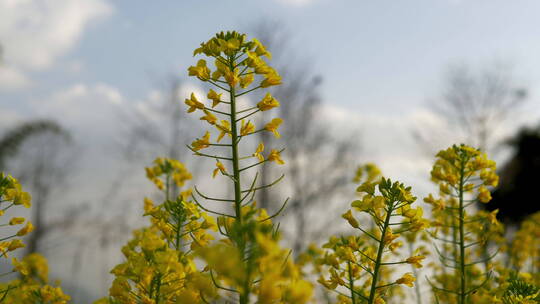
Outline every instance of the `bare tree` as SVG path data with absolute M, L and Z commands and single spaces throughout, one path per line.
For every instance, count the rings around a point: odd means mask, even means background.
M 190 172 L 198 171 L 197 163 L 191 163 L 185 160 L 192 158 L 185 145 L 190 143 L 198 134 L 194 134 L 200 131 L 187 121 L 193 119 L 186 114 L 183 101 L 181 80 L 175 76 L 169 76 L 165 81 L 161 82 L 162 88 L 154 93 L 157 97 L 133 107 L 125 108 L 123 112 L 118 112 L 118 118 L 122 123 L 123 131 L 120 137 L 116 138 L 116 155 L 119 159 L 116 177 L 112 178 L 110 185 L 100 200 L 103 205 L 100 212 L 88 221 L 88 227 L 94 232 L 81 236 L 82 244 L 100 247 L 99 258 L 108 261 L 109 248 L 125 241 L 133 228 L 133 210 L 137 210 L 138 215 L 140 205 L 132 203 L 131 190 L 127 186 L 134 181 L 134 177 L 142 177 L 144 173 L 143 167 L 151 162 L 155 157 L 167 157 L 178 159 L 191 165 Z M 85 254 L 84 250 L 79 250 L 74 256 L 72 267 L 74 273 L 81 271 L 81 257 Z M 115 208 L 115 214 L 111 214 L 111 208 L 107 208 L 111 202 L 115 202 L 119 208 Z M 173 183 L 171 191 L 173 195 L 178 195 L 178 190 Z M 102 271 L 103 275 L 107 276 L 109 271 Z M 95 236 L 97 236 L 97 244 L 94 244 Z M 105 267 L 109 267 L 108 263 L 102 263 Z M 140 216 L 135 217 L 140 221 Z M 107 282 L 105 276 L 103 282 Z
M 292 193 L 287 208 L 286 219 L 292 221 L 294 228 L 290 237 L 295 253 L 299 253 L 310 240 L 314 241 L 322 235 L 328 233 L 328 228 L 320 224 L 326 220 L 334 221 L 339 215 L 334 216 L 325 211 L 331 210 L 332 201 L 336 199 L 344 188 L 349 185 L 351 178 L 350 162 L 358 148 L 354 142 L 347 140 L 341 135 L 332 133 L 326 124 L 321 111 L 322 101 L 320 90 L 322 78 L 313 72 L 309 59 L 296 57 L 301 55 L 292 50 L 289 33 L 286 29 L 275 23 L 266 21 L 255 26 L 255 34 L 273 53 L 273 61 L 283 79 L 283 84 L 272 89 L 272 93 L 280 102 L 279 115 L 284 121 L 282 136 L 286 149 L 284 153 L 287 164 L 283 167 L 265 165 L 261 173 L 263 185 L 273 175 L 285 171 L 286 182 L 282 187 Z M 259 197 L 261 207 L 272 209 L 280 208 L 275 204 L 281 200 L 275 196 L 276 192 L 262 191 Z M 272 138 L 262 131 L 260 140 L 271 144 Z M 307 226 L 310 221 L 319 224 Z
M 146 104 L 147 108 L 143 109 L 138 109 L 120 114 L 120 119 L 125 122 L 125 132 L 120 141 L 120 153 L 124 157 L 131 163 L 147 163 L 157 156 L 163 156 L 178 159 L 184 162 L 191 157 L 189 151 L 186 147 L 195 137 L 199 136 L 199 129 L 192 124 L 192 118 L 186 115 L 186 109 L 183 102 L 185 96 L 181 96 L 182 81 L 176 76 L 170 76 L 166 82 L 165 90 L 161 91 L 163 96 L 162 100 L 152 103 Z M 189 170 L 195 173 L 198 169 L 198 162 L 192 162 Z M 173 193 L 177 192 L 176 188 Z
M 431 106 L 440 116 L 444 118 L 452 133 L 460 132 L 459 139 L 469 144 L 480 148 L 485 151 L 493 153 L 498 144 L 496 135 L 501 129 L 502 124 L 515 116 L 518 108 L 527 99 L 527 90 L 523 87 L 518 85 L 511 67 L 507 64 L 496 62 L 475 72 L 470 66 L 463 64 L 450 66 L 444 80 L 441 97 L 431 101 Z M 438 134 L 434 134 L 432 130 L 425 130 L 417 129 L 414 133 L 418 139 L 429 147 L 430 143 L 437 142 L 437 138 L 446 138 Z
M 35 230 L 29 237 L 27 251 L 30 253 L 38 251 L 41 240 L 59 224 L 46 222 L 47 212 L 50 207 L 52 192 L 61 186 L 69 172 L 67 165 L 73 155 L 68 152 L 72 140 L 69 132 L 53 121 L 43 120 L 37 120 L 20 125 L 6 133 L 0 143 L 0 161 L 3 165 L 7 156 L 11 157 L 12 161 L 9 165 L 10 169 L 28 188 L 32 195 L 33 209 L 32 220 L 35 226 Z
M 69 138 L 69 134 L 59 124 L 54 121 L 48 120 L 36 120 L 25 122 L 6 131 L 5 132 L 0 139 L 0 170 L 3 170 L 6 165 L 6 160 L 11 157 L 15 157 L 19 152 L 22 145 L 31 138 L 40 134 L 51 133 L 65 138 Z

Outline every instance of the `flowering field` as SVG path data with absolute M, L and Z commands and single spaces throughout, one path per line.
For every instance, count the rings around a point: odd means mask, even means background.
M 505 237 L 505 228 L 497 219 L 498 210 L 486 212 L 478 206 L 490 203 L 492 190 L 499 184 L 495 163 L 483 152 L 467 145 L 457 144 L 438 152 L 430 175 L 436 187 L 434 193 L 419 199 L 411 187 L 389 179 L 373 164 L 362 164 L 356 169 L 354 178 L 357 188 L 349 191 L 357 196 L 341 214 L 342 221 L 351 226 L 353 232 L 331 236 L 325 243 L 311 245 L 300 253 L 282 246 L 278 217 L 289 212 L 286 199 L 272 215 L 259 206 L 268 204 L 255 201 L 256 193 L 270 190 L 283 180 L 283 175 L 269 181 L 261 181 L 258 171 L 263 165 L 287 166 L 287 159 L 280 154 L 289 147 L 275 147 L 252 140 L 254 134 L 265 133 L 279 140 L 282 118 L 271 117 L 272 110 L 280 106 L 280 102 L 265 89 L 283 84 L 280 74 L 268 64 L 273 56 L 259 40 L 236 32 L 220 32 L 194 50 L 194 56 L 201 58 L 187 70 L 189 74 L 211 87 L 204 98 L 193 93 L 184 101 L 186 110 L 199 118 L 209 129 L 185 148 L 203 160 L 216 165 L 209 174 L 213 179 L 226 179 L 229 196 L 213 197 L 205 191 L 212 188 L 212 183 L 187 186 L 192 177 L 185 164 L 175 159 L 159 157 L 146 170 L 147 177 L 161 193 L 162 201 L 141 198 L 148 225 L 134 231 L 131 240 L 120 249 L 125 259 L 110 271 L 114 279 L 108 293 L 93 303 L 141 303 L 148 304 L 171 303 L 338 303 L 342 304 L 425 303 L 540 303 L 540 213 L 533 214 L 523 221 L 511 240 Z M 33 232 L 33 224 L 23 218 L 9 215 L 16 208 L 31 208 L 31 193 L 25 192 L 15 177 L 5 173 L 0 176 L 0 197 L 3 235 L 0 246 L 3 259 L 11 259 L 12 271 L 5 273 L 0 289 L 0 303 L 70 303 L 70 296 L 63 293 L 59 282 L 49 282 L 47 260 L 37 252 L 19 259 L 10 257 L 12 253 L 25 246 L 21 237 Z M 252 106 L 243 103 L 240 97 L 262 91 L 264 97 Z

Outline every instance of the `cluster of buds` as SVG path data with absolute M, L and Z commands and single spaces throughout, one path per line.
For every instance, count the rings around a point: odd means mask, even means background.
M 31 208 L 31 197 L 29 193 L 23 190 L 21 185 L 16 179 L 11 176 L 0 173 L 0 217 L 4 216 L 8 210 L 16 206 L 23 206 L 27 208 Z M 0 243 L 0 257 L 7 258 L 9 253 L 25 246 L 20 237 L 24 236 L 34 230 L 34 227 L 30 221 L 27 221 L 22 217 L 11 217 L 8 222 L 1 226 L 17 226 L 21 225 L 26 221 L 26 224 L 17 231 L 6 236 L 2 236 Z
M 156 204 L 149 198 L 144 199 L 144 215 L 149 217 L 151 226 L 133 232 L 134 236 L 121 250 L 126 260 L 110 271 L 115 277 L 109 292 L 111 299 L 123 303 L 202 303 L 212 300 L 218 295 L 209 275 L 198 270 L 195 261 L 194 251 L 207 245 L 213 238 L 212 231 L 217 231 L 217 225 L 215 220 L 205 212 L 199 209 L 197 205 L 189 200 L 191 193 L 190 189 L 183 191 L 175 198 L 170 198 L 170 190 L 173 186 L 182 187 L 191 177 L 191 173 L 186 169 L 185 165 L 177 160 L 166 158 L 157 158 L 151 167 L 146 168 L 147 177 L 164 193 L 164 203 Z M 96 303 L 110 303 L 108 299 L 102 299 Z
M 520 228 L 516 233 L 509 249 L 510 262 L 515 270 L 529 273 L 535 276 L 534 278 L 539 287 L 540 285 L 540 212 L 536 212 L 523 221 Z
M 502 229 L 496 218 L 497 210 L 490 212 L 479 212 L 470 215 L 468 211 L 476 202 L 487 203 L 492 199 L 488 187 L 495 187 L 498 183 L 498 177 L 495 172 L 496 166 L 494 161 L 488 159 L 485 153 L 466 145 L 454 146 L 441 151 L 437 155 L 437 159 L 431 172 L 432 180 L 439 185 L 439 198 L 430 195 L 423 200 L 432 206 L 433 219 L 432 224 L 434 230 L 429 232 L 433 239 L 440 242 L 442 246 L 436 246 L 440 261 L 443 266 L 451 269 L 451 274 L 440 268 L 439 274 L 434 276 L 438 284 L 430 282 L 437 298 L 443 302 L 463 304 L 470 300 L 474 293 L 477 298 L 482 292 L 482 288 L 488 283 L 491 269 L 490 261 L 495 257 L 496 252 L 491 255 L 488 251 L 489 240 L 501 239 Z M 485 273 L 480 270 L 479 264 L 485 264 Z
M 172 181 L 178 187 L 184 187 L 185 182 L 192 179 L 192 175 L 187 169 L 184 164 L 177 160 L 173 159 L 163 158 L 159 157 L 154 160 L 154 166 L 145 168 L 147 177 L 150 180 L 161 190 L 164 190 L 171 185 L 170 184 Z M 162 176 L 164 176 L 165 180 L 161 179 Z
M 20 277 L 10 282 L 0 284 L 0 303 L 54 303 L 63 304 L 68 303 L 70 297 L 64 294 L 60 287 L 48 285 L 48 267 L 46 259 L 42 255 L 35 253 L 31 253 L 20 260 L 16 258 L 11 259 L 13 267 L 12 271 L 0 274 L 1 277 L 13 273 L 17 273 Z M 16 179 L 11 176 L 0 173 L 0 218 L 4 216 L 12 207 L 21 206 L 31 208 L 31 195 L 27 192 L 23 190 L 21 184 Z M 26 246 L 20 238 L 34 231 L 34 227 L 30 221 L 26 221 L 24 217 L 11 217 L 7 223 L 0 225 L 6 227 L 12 227 L 21 225 L 27 222 L 24 226 L 5 236 L 5 234 L 0 241 L 0 256 L 7 259 L 10 253 Z
M 402 246 L 401 236 L 420 231 L 427 227 L 427 221 L 422 217 L 423 213 L 421 207 L 411 208 L 416 199 L 410 192 L 410 187 L 405 187 L 402 183 L 394 182 L 380 176 L 380 171 L 374 165 L 367 165 L 358 169 L 355 179 L 358 182 L 364 180 L 357 189 L 360 199 L 356 200 L 351 203 L 352 208 L 342 215 L 349 225 L 360 232 L 360 236 L 333 237 L 323 247 L 328 249 L 324 256 L 316 261 L 319 265 L 328 265 L 329 278 L 320 277 L 319 282 L 328 289 L 335 290 L 340 287 L 346 292 L 339 292 L 340 303 L 373 303 L 382 304 L 391 292 L 393 286 L 402 284 L 410 287 L 414 286 L 415 277 L 410 273 L 406 273 L 397 279 L 391 280 L 392 268 L 387 266 L 402 264 L 409 264 L 417 268 L 421 268 L 425 255 L 416 255 L 403 259 L 390 258 L 390 254 L 397 254 L 397 249 Z M 365 214 L 369 216 L 372 224 L 371 228 L 360 225 L 357 214 Z

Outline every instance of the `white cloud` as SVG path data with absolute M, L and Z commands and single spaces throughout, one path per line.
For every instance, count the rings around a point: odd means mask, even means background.
M 0 91 L 14 90 L 19 89 L 28 85 L 30 81 L 22 72 L 12 67 L 0 66 Z
M 66 62 L 64 66 L 67 71 L 74 75 L 79 74 L 85 69 L 85 65 L 84 62 L 77 60 L 73 60 L 69 62 Z
M 360 140 L 360 156 L 359 162 L 372 162 L 380 166 L 384 174 L 388 177 L 399 180 L 414 187 L 416 194 L 425 193 L 431 186 L 429 182 L 429 174 L 433 160 L 413 137 L 413 129 L 417 126 L 429 127 L 435 130 L 444 129 L 444 124 L 436 114 L 426 109 L 420 108 L 414 109 L 409 112 L 398 115 L 390 115 L 359 112 L 335 105 L 325 104 L 323 109 L 325 124 L 331 125 L 336 130 L 357 130 L 349 140 Z
M 169 102 L 169 97 L 168 92 L 156 89 L 149 92 L 145 98 L 135 103 L 134 108 L 139 114 L 153 121 L 159 120 L 163 114 L 159 112 L 166 108 L 166 103 Z M 206 94 L 202 88 L 190 82 L 185 82 L 178 89 L 178 95 L 175 97 L 179 100 L 178 108 L 187 109 L 187 107 L 184 102 L 193 92 L 198 100 L 206 100 Z
M 125 103 L 124 96 L 115 88 L 105 84 L 88 85 L 82 84 L 77 84 L 51 95 L 47 98 L 32 101 L 31 105 L 34 113 L 27 113 L 34 117 L 44 117 L 54 119 L 67 128 L 72 131 L 77 138 L 85 138 L 84 142 L 89 142 L 92 144 L 98 141 L 109 140 L 115 136 L 115 130 L 118 130 L 118 113 L 120 109 Z
M 12 72 L 9 80 L 12 82 L 21 78 L 13 78 L 16 74 L 20 75 L 31 70 L 42 70 L 48 68 L 54 64 L 56 60 L 75 46 L 87 26 L 93 21 L 112 14 L 112 7 L 104 0 L 0 0 L 0 43 L 3 49 L 3 59 Z M 8 82 L 0 78 L 0 86 L 7 86 Z
M 75 45 L 88 23 L 96 18 L 106 16 L 112 12 L 112 8 L 102 0 L 0 0 L 0 34 L 5 51 L 6 61 L 25 68 L 40 69 L 50 66 L 56 58 L 62 55 Z
M 316 1 L 314 0 L 276 0 L 279 2 L 283 4 L 295 6 L 304 6 L 312 3 Z
M 97 84 L 95 88 L 96 93 L 101 95 L 104 96 L 107 101 L 113 104 L 118 105 L 122 105 L 123 101 L 123 97 L 119 91 L 115 88 L 105 84 Z
M 434 155 L 438 150 L 446 148 L 450 145 L 463 142 L 464 134 L 454 126 L 449 125 L 442 115 L 429 109 L 419 107 L 398 115 L 393 115 L 366 113 L 351 110 L 347 108 L 325 103 L 323 110 L 323 123 L 342 134 L 344 130 L 358 130 L 353 136 L 347 135 L 350 140 L 359 140 L 362 159 L 358 161 L 376 163 L 387 176 L 404 182 L 412 186 L 416 194 L 424 194 L 433 187 L 429 181 L 429 173 L 435 159 Z M 530 105 L 522 115 L 511 120 L 501 121 L 493 135 L 495 140 L 499 142 L 515 134 L 519 127 L 526 125 L 528 121 L 535 121 L 533 125 L 537 125 L 537 120 L 533 120 L 540 108 Z M 499 153 L 489 156 L 504 164 L 508 151 L 503 149 L 495 152 Z M 424 140 L 416 140 L 413 134 L 416 130 Z
M 0 130 L 5 130 L 9 128 L 22 121 L 23 121 L 23 117 L 17 112 L 7 108 L 0 108 Z

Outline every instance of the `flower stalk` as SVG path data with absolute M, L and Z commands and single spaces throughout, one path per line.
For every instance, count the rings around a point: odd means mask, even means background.
M 466 212 L 468 207 L 477 202 L 488 203 L 492 197 L 487 187 L 497 186 L 498 178 L 495 172 L 495 163 L 487 158 L 485 154 L 476 149 L 464 145 L 453 146 L 436 154 L 438 158 L 431 173 L 433 180 L 439 184 L 441 198 L 435 199 L 431 194 L 423 201 L 432 205 L 434 218 L 432 225 L 436 230 L 430 233 L 433 239 L 443 243 L 443 250 L 437 250 L 441 264 L 451 270 L 435 276 L 441 287 L 429 281 L 439 301 L 452 302 L 460 304 L 466 304 L 471 302 L 471 295 L 481 288 L 489 281 L 490 273 L 488 268 L 483 274 L 477 270 L 475 265 L 480 264 L 488 265 L 488 261 L 494 258 L 497 252 L 486 257 L 486 245 L 495 233 L 489 227 L 498 225 L 496 219 L 493 214 L 479 212 L 475 215 L 470 215 Z
M 273 68 L 267 65 L 262 56 L 270 59 L 271 55 L 258 40 L 248 41 L 245 35 L 234 32 L 220 32 L 195 50 L 194 55 L 203 54 L 215 60 L 215 70 L 211 70 L 204 59 L 200 59 L 195 66 L 188 68 L 189 74 L 214 86 L 217 91 L 210 90 L 206 96 L 212 101 L 211 107 L 206 105 L 193 94 L 185 102 L 189 107 L 188 112 L 202 111 L 205 115 L 200 118 L 215 127 L 219 133 L 217 140 L 212 141 L 210 132 L 193 142 L 189 148 L 198 156 L 212 158 L 217 161 L 212 177 L 223 176 L 229 179 L 234 198 L 208 196 L 196 188 L 193 198 L 201 208 L 219 216 L 218 221 L 218 230 L 227 241 L 212 247 L 199 250 L 197 254 L 211 266 L 215 266 L 212 277 L 215 287 L 221 290 L 235 293 L 239 304 L 248 304 L 255 296 L 267 303 L 267 297 L 276 296 L 275 300 L 287 303 L 295 298 L 294 303 L 304 303 L 309 297 L 312 288 L 303 287 L 301 297 L 291 295 L 299 293 L 290 289 L 297 284 L 305 285 L 295 270 L 286 272 L 283 266 L 276 266 L 270 270 L 261 264 L 272 256 L 277 260 L 267 264 L 277 263 L 281 259 L 280 264 L 290 267 L 297 267 L 287 261 L 289 253 L 276 245 L 279 235 L 271 220 L 284 209 L 285 203 L 275 215 L 268 215 L 264 209 L 257 208 L 254 200 L 255 192 L 272 186 L 282 180 L 283 176 L 268 184 L 258 184 L 257 173 L 247 189 L 242 188 L 245 174 L 266 162 L 274 162 L 284 164 L 280 154 L 282 150 L 273 149 L 264 156 L 264 144 L 261 142 L 254 153 L 245 153 L 244 138 L 260 132 L 270 132 L 279 137 L 278 128 L 283 120 L 275 118 L 263 127 L 257 128 L 250 118 L 260 112 L 267 111 L 279 106 L 279 102 L 269 93 L 255 106 L 241 106 L 238 98 L 253 91 L 281 84 L 281 77 Z M 202 205 L 196 196 L 211 201 L 231 203 L 232 213 L 214 211 Z M 222 261 L 214 261 L 216 251 L 222 251 L 235 257 L 230 269 L 223 269 Z M 218 152 L 202 153 L 202 149 L 228 149 L 228 156 Z M 263 273 L 276 272 L 272 280 L 265 280 Z M 219 120 L 214 114 L 224 116 L 225 120 Z M 289 282 L 290 287 L 284 288 L 284 282 Z M 215 110 L 221 104 L 229 106 Z M 221 95 L 226 95 L 229 100 L 224 100 Z M 226 136 L 227 142 L 219 143 Z M 275 292 L 271 296 L 266 293 L 271 291 Z M 269 251 L 269 246 L 275 248 Z

